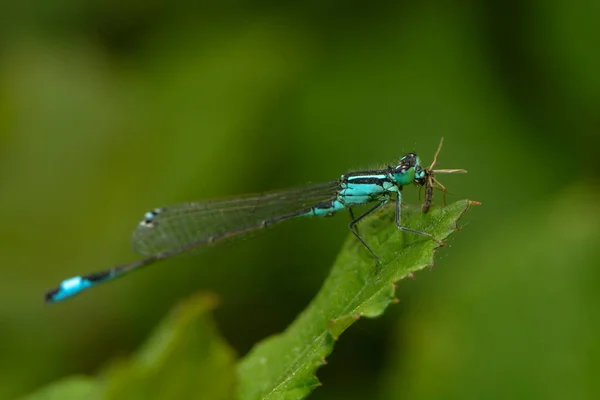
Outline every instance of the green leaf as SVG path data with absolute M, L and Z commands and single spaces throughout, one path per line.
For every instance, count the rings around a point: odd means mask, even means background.
M 428 238 L 398 230 L 394 222 L 394 207 L 390 206 L 360 224 L 360 233 L 383 261 L 378 268 L 371 254 L 351 234 L 347 241 L 322 289 L 311 303 L 283 333 L 267 339 L 256 346 L 239 364 L 238 373 L 240 384 L 240 399 L 304 399 L 319 383 L 315 373 L 316 369 L 325 363 L 325 359 L 332 351 L 335 339 L 361 316 L 374 317 L 381 315 L 389 304 L 394 301 L 396 282 L 414 272 L 432 265 L 434 250 L 439 247 L 438 243 Z M 425 215 L 417 207 L 403 207 L 402 224 L 416 230 L 430 233 L 439 240 L 444 240 L 457 230 L 457 221 L 474 202 L 463 200 L 443 208 L 435 208 Z
M 171 314 L 156 330 L 150 339 L 137 355 L 132 359 L 114 366 L 107 372 L 107 399 L 234 399 L 235 387 L 234 354 L 227 344 L 219 337 L 214 323 L 208 315 L 207 311 L 215 307 L 216 301 L 214 297 L 203 294 L 192 298 L 174 310 Z
M 235 399 L 235 383 L 234 354 L 227 344 L 220 338 L 209 312 L 216 306 L 216 300 L 214 296 L 203 294 L 193 297 L 177 307 L 159 326 L 138 353 L 130 359 L 120 361 L 109 367 L 98 379 L 86 378 L 71 378 L 43 389 L 28 398 L 32 400 L 73 399 L 212 399 Z
M 98 383 L 92 378 L 81 376 L 73 376 L 55 382 L 45 387 L 30 395 L 23 398 L 25 400 L 43 400 L 74 399 L 94 399 L 93 394 L 98 392 Z

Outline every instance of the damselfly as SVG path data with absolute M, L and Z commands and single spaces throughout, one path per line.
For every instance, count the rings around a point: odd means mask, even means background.
M 352 219 L 348 228 L 380 264 L 380 259 L 357 230 L 357 223 L 390 201 L 395 199 L 395 222 L 398 229 L 415 234 L 424 236 L 437 241 L 431 234 L 414 230 L 401 225 L 401 192 L 403 187 L 412 183 L 420 187 L 425 186 L 425 196 L 422 208 L 425 213 L 431 206 L 434 188 L 447 191 L 433 176 L 437 173 L 462 173 L 467 171 L 460 169 L 433 170 L 443 142 L 443 137 L 435 154 L 433 163 L 428 167 L 422 167 L 420 158 L 414 153 L 405 154 L 396 165 L 377 170 L 358 171 L 345 174 L 335 181 L 312 186 L 237 197 L 223 200 L 194 202 L 159 208 L 148 211 L 133 233 L 134 249 L 146 258 L 103 271 L 70 278 L 61 282 L 59 286 L 45 293 L 45 302 L 57 302 L 73 296 L 101 283 L 106 282 L 153 263 L 188 251 L 201 249 L 247 236 L 249 234 L 290 219 L 311 216 L 329 216 L 341 210 L 348 210 Z M 369 203 L 375 204 L 358 217 L 354 216 L 353 207 Z

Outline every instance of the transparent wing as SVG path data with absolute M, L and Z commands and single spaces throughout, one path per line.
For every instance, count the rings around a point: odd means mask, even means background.
M 133 232 L 132 244 L 135 251 L 144 255 L 151 255 L 185 247 L 201 249 L 213 243 L 227 241 L 244 236 L 259 229 L 266 220 L 268 225 L 297 216 L 301 212 L 321 203 L 329 202 L 336 198 L 340 182 L 335 181 L 312 186 L 210 201 L 184 203 L 153 210 L 146 214 L 145 218 Z M 196 242 L 198 246 L 189 246 Z M 214 242 L 211 238 L 218 238 Z

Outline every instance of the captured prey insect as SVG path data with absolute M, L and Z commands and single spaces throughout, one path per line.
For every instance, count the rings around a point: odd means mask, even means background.
M 463 169 L 451 169 L 435 170 L 433 169 L 437 163 L 437 159 L 442 147 L 444 138 L 442 137 L 430 166 L 424 169 L 425 173 L 425 183 L 420 186 L 425 186 L 425 192 L 424 201 L 422 206 L 422 210 L 425 214 L 430 209 L 433 198 L 433 190 L 436 189 L 442 190 L 444 198 L 444 205 L 446 205 L 446 198 L 447 190 L 445 186 L 443 185 L 434 177 L 435 173 L 466 173 L 467 171 Z
M 201 249 L 247 236 L 252 233 L 290 219 L 311 216 L 329 216 L 341 210 L 349 210 L 352 219 L 349 225 L 350 230 L 380 264 L 379 258 L 357 230 L 357 223 L 389 202 L 395 199 L 395 222 L 398 229 L 432 239 L 443 245 L 430 234 L 405 227 L 401 225 L 401 192 L 403 187 L 412 183 L 420 187 L 425 186 L 426 193 L 422 209 L 426 212 L 431 205 L 434 188 L 446 190 L 434 177 L 435 173 L 458 173 L 467 171 L 458 169 L 450 170 L 433 170 L 442 144 L 443 137 L 432 163 L 428 168 L 422 167 L 420 158 L 414 153 L 408 153 L 401 158 L 397 165 L 377 170 L 350 172 L 331 182 L 305 187 L 211 201 L 194 202 L 154 209 L 146 213 L 134 231 L 132 240 L 135 251 L 148 257 L 126 264 L 117 266 L 107 270 L 74 277 L 62 281 L 59 286 L 45 293 L 45 302 L 56 302 L 69 298 L 101 283 L 106 282 L 153 263 L 182 253 Z M 355 218 L 352 207 L 374 203 L 366 212 Z

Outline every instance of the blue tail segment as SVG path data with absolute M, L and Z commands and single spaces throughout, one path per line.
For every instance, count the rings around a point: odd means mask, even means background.
M 95 286 L 98 284 L 115 277 L 113 273 L 107 271 L 107 272 L 94 273 L 83 276 L 78 276 L 67 279 L 61 282 L 59 286 L 45 293 L 45 302 L 48 303 L 57 302 L 74 296 L 85 290 Z

